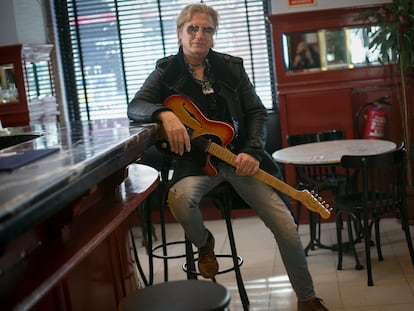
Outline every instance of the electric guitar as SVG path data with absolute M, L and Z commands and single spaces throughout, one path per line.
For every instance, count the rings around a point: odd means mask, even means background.
M 228 123 L 207 119 L 197 106 L 190 100 L 180 95 L 176 94 L 169 97 L 165 100 L 164 105 L 172 110 L 188 129 L 191 139 L 191 144 L 207 153 L 206 163 L 204 169 L 207 175 L 214 175 L 218 173 L 211 161 L 210 155 L 211 155 L 235 167 L 236 155 L 225 147 L 231 142 L 234 137 L 234 130 Z M 298 190 L 276 178 L 260 168 L 254 177 L 277 190 L 300 202 L 308 209 L 319 214 L 322 218 L 327 219 L 330 215 L 329 205 L 323 202 L 322 198 L 306 190 Z M 160 140 L 156 145 L 161 149 L 169 153 L 168 143 L 165 139 L 167 134 L 161 133 L 164 141 Z

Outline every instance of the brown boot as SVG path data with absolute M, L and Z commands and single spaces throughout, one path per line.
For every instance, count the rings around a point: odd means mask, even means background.
M 316 297 L 312 298 L 312 299 L 304 301 L 298 301 L 298 306 L 297 310 L 300 311 L 328 311 L 328 308 L 324 306 L 322 299 Z
M 213 278 L 218 272 L 219 267 L 214 253 L 215 239 L 209 231 L 208 233 L 208 237 L 206 242 L 204 246 L 198 249 L 199 258 L 198 259 L 198 267 L 199 271 L 204 278 Z

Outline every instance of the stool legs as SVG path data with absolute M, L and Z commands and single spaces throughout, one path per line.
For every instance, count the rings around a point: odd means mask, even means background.
M 164 195 L 166 192 L 166 184 L 164 181 L 161 186 L 161 193 L 159 205 L 160 226 L 161 228 L 161 240 L 163 259 L 162 257 L 163 262 L 164 272 L 164 281 L 167 282 L 168 280 L 168 257 L 166 233 L 165 222 L 165 204 L 164 199 L 165 201 Z M 151 261 L 153 258 L 153 251 L 154 251 L 151 247 L 150 251 L 151 255 Z M 165 180 L 166 176 L 162 176 L 161 180 Z
M 143 229 L 147 255 L 148 255 L 149 266 L 148 279 L 142 271 L 142 267 L 138 259 L 136 246 L 134 240 L 133 241 L 134 255 L 138 269 L 141 275 L 143 283 L 147 286 L 154 284 L 154 259 L 163 259 L 164 280 L 166 283 L 169 279 L 169 271 L 168 260 L 173 259 L 183 258 L 187 255 L 184 253 L 177 255 L 168 255 L 168 247 L 172 245 L 181 244 L 185 244 L 184 240 L 168 242 L 165 223 L 165 211 L 167 207 L 166 201 L 166 197 L 168 189 L 168 184 L 170 177 L 170 173 L 173 167 L 171 158 L 167 157 L 163 157 L 159 167 L 160 181 L 157 191 L 154 195 L 151 196 L 151 204 L 147 204 L 138 208 L 142 212 L 144 220 L 142 224 Z M 160 219 L 161 242 L 158 245 L 154 247 L 152 238 L 153 232 L 153 224 L 151 206 L 157 206 Z M 137 218 L 141 218 L 139 213 Z M 131 238 L 133 237 L 131 232 Z
M 164 279 L 165 282 L 169 281 L 169 270 L 168 261 L 174 259 L 183 258 L 187 255 L 183 252 L 182 254 L 174 255 L 169 255 L 168 251 L 168 247 L 174 245 L 181 244 L 185 244 L 185 240 L 167 242 L 167 236 L 165 222 L 165 209 L 166 207 L 164 195 L 166 190 L 166 183 L 162 183 L 160 186 L 160 193 L 161 193 L 158 204 L 160 221 L 161 241 L 158 245 L 154 247 L 151 238 L 151 232 L 147 232 L 147 237 L 149 240 L 148 244 L 147 252 L 149 259 L 149 277 L 148 284 L 152 286 L 154 279 L 153 271 L 154 259 L 162 259 L 163 263 Z M 147 208 L 145 211 L 146 225 L 147 228 L 151 228 L 153 224 L 152 221 L 151 209 Z M 161 254 L 159 254 L 158 250 L 161 250 Z
M 247 293 L 244 284 L 240 270 L 240 266 L 237 253 L 236 247 L 233 230 L 231 220 L 231 215 L 229 207 L 224 207 L 223 213 L 225 218 L 229 239 L 231 250 L 233 262 L 236 278 L 238 288 L 244 311 L 249 309 L 249 301 Z
M 152 212 L 151 208 L 153 204 L 146 203 L 139 207 L 142 211 L 144 220 L 142 224 L 143 228 L 146 250 L 148 257 L 148 279 L 144 273 L 138 257 L 135 243 L 132 232 L 131 233 L 132 244 L 134 249 L 134 255 L 137 267 L 145 286 L 152 285 L 154 282 L 154 258 L 163 259 L 164 275 L 164 281 L 168 281 L 168 259 L 185 257 L 185 254 L 178 256 L 168 256 L 167 246 L 171 244 L 184 243 L 184 241 L 167 243 L 165 223 L 165 195 L 166 183 L 162 181 L 159 185 L 157 196 L 151 196 L 151 202 L 156 202 L 155 204 L 159 209 L 161 236 L 161 242 L 158 246 L 154 247 L 153 242 L 153 229 Z M 163 250 L 159 256 L 155 252 L 159 249 Z M 164 176 L 160 179 L 163 180 Z
M 151 285 L 153 284 L 154 274 L 154 264 L 152 251 L 153 247 L 152 236 L 151 229 L 153 226 L 151 215 L 151 206 L 149 206 L 144 209 L 145 220 L 146 226 L 145 225 L 147 235 L 146 252 L 147 250 L 148 260 L 148 281 L 146 285 L 146 286 Z
M 151 285 L 153 282 L 154 269 L 153 266 L 153 260 L 151 256 L 152 244 L 152 240 L 153 236 L 155 237 L 151 220 L 150 204 L 146 201 L 136 208 L 135 213 L 137 214 L 137 218 L 141 219 L 141 215 L 140 212 L 142 211 L 143 216 L 142 229 L 144 237 L 145 245 L 148 256 L 148 270 L 149 268 L 148 279 L 144 272 L 138 256 L 138 252 L 133 231 L 133 224 L 130 228 L 130 237 L 133 249 L 133 254 L 136 266 L 141 277 L 141 279 L 145 286 Z
M 149 286 L 149 282 L 144 272 L 138 256 L 137 249 L 135 241 L 135 236 L 134 238 L 132 227 L 130 230 L 130 237 L 133 248 L 133 252 L 134 258 L 138 271 L 145 286 Z M 149 269 L 152 270 L 152 267 Z
M 197 279 L 197 276 L 195 264 L 193 247 L 191 242 L 186 238 L 185 241 L 186 241 L 185 245 L 186 249 L 186 262 L 185 267 L 184 269 L 187 275 L 187 279 Z
M 158 208 L 160 220 L 161 241 L 158 245 L 154 247 L 151 238 L 151 232 L 147 230 L 147 235 L 148 243 L 147 252 L 149 259 L 149 275 L 148 284 L 152 285 L 154 281 L 154 272 L 153 274 L 154 259 L 162 259 L 163 263 L 164 279 L 165 282 L 169 281 L 169 270 L 168 261 L 172 259 L 184 258 L 187 254 L 183 253 L 178 255 L 169 255 L 168 251 L 168 247 L 172 245 L 185 244 L 184 240 L 168 242 L 165 223 L 166 223 L 165 214 L 167 206 L 166 203 L 166 198 L 168 187 L 169 176 L 172 164 L 171 163 L 171 158 L 165 157 L 162 162 L 160 170 L 160 176 L 161 182 L 158 187 L 158 191 L 155 204 Z M 152 215 L 151 210 L 151 206 L 150 206 L 144 210 L 146 227 L 147 229 L 153 227 Z
M 216 258 L 225 257 L 232 257 L 233 265 L 230 269 L 222 270 L 217 273 L 219 274 L 226 273 L 234 270 L 238 289 L 243 308 L 244 311 L 249 310 L 249 299 L 244 284 L 240 269 L 240 267 L 243 262 L 242 258 L 238 256 L 236 246 L 232 225 L 231 218 L 231 204 L 228 200 L 231 198 L 223 198 L 224 200 L 219 203 L 221 207 L 224 219 L 225 219 L 231 252 L 231 255 L 224 255 L 216 254 Z M 186 238 L 186 262 L 183 267 L 187 274 L 187 279 L 197 279 L 197 274 L 195 264 L 194 253 L 192 243 Z M 211 281 L 216 282 L 215 277 Z

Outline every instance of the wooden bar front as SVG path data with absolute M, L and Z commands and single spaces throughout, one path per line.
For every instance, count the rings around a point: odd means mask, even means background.
M 69 187 L 61 191 L 50 191 L 45 197 L 45 187 L 52 187 L 49 181 L 37 189 L 32 189 L 34 196 L 38 192 L 36 211 L 15 204 L 18 198 L 11 199 L 1 203 L 2 211 L 14 208 L 15 215 L 4 213 L 0 214 L 1 223 L 0 230 L 1 251 L 0 258 L 1 273 L 0 278 L 0 292 L 3 310 L 116 310 L 121 299 L 127 294 L 138 289 L 140 285 L 129 242 L 129 225 L 134 211 L 156 187 L 158 183 L 158 173 L 154 170 L 147 174 L 143 171 L 129 170 L 128 165 L 138 159 L 145 149 L 153 143 L 153 127 L 138 134 L 130 135 L 126 132 L 124 138 L 114 135 L 119 146 L 110 146 L 107 153 L 113 152 L 106 163 L 104 152 L 82 160 L 82 165 L 67 164 L 67 153 L 61 152 L 53 158 L 25 166 L 11 173 L 0 171 L 0 182 L 5 181 L 3 191 L 25 170 L 45 168 L 49 165 L 51 173 L 65 162 L 65 169 L 72 170 L 80 169 L 83 173 L 78 175 L 71 172 L 72 176 L 65 181 Z M 111 131 L 96 131 L 96 140 L 98 136 Z M 28 229 L 21 231 L 16 227 L 20 224 Z M 68 148 L 68 153 L 77 153 L 74 149 Z M 152 174 L 152 178 L 146 180 L 145 176 Z M 96 164 L 86 164 L 89 160 Z M 33 178 L 33 184 L 39 183 Z M 56 181 L 62 176 L 56 176 Z

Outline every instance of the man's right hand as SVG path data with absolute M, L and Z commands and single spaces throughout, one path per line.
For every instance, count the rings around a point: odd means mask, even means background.
M 170 146 L 170 150 L 176 154 L 183 155 L 185 151 L 189 152 L 191 149 L 190 137 L 188 133 L 186 128 L 177 116 L 171 111 L 163 111 L 159 113 L 158 118 L 162 123 L 164 129 Z

